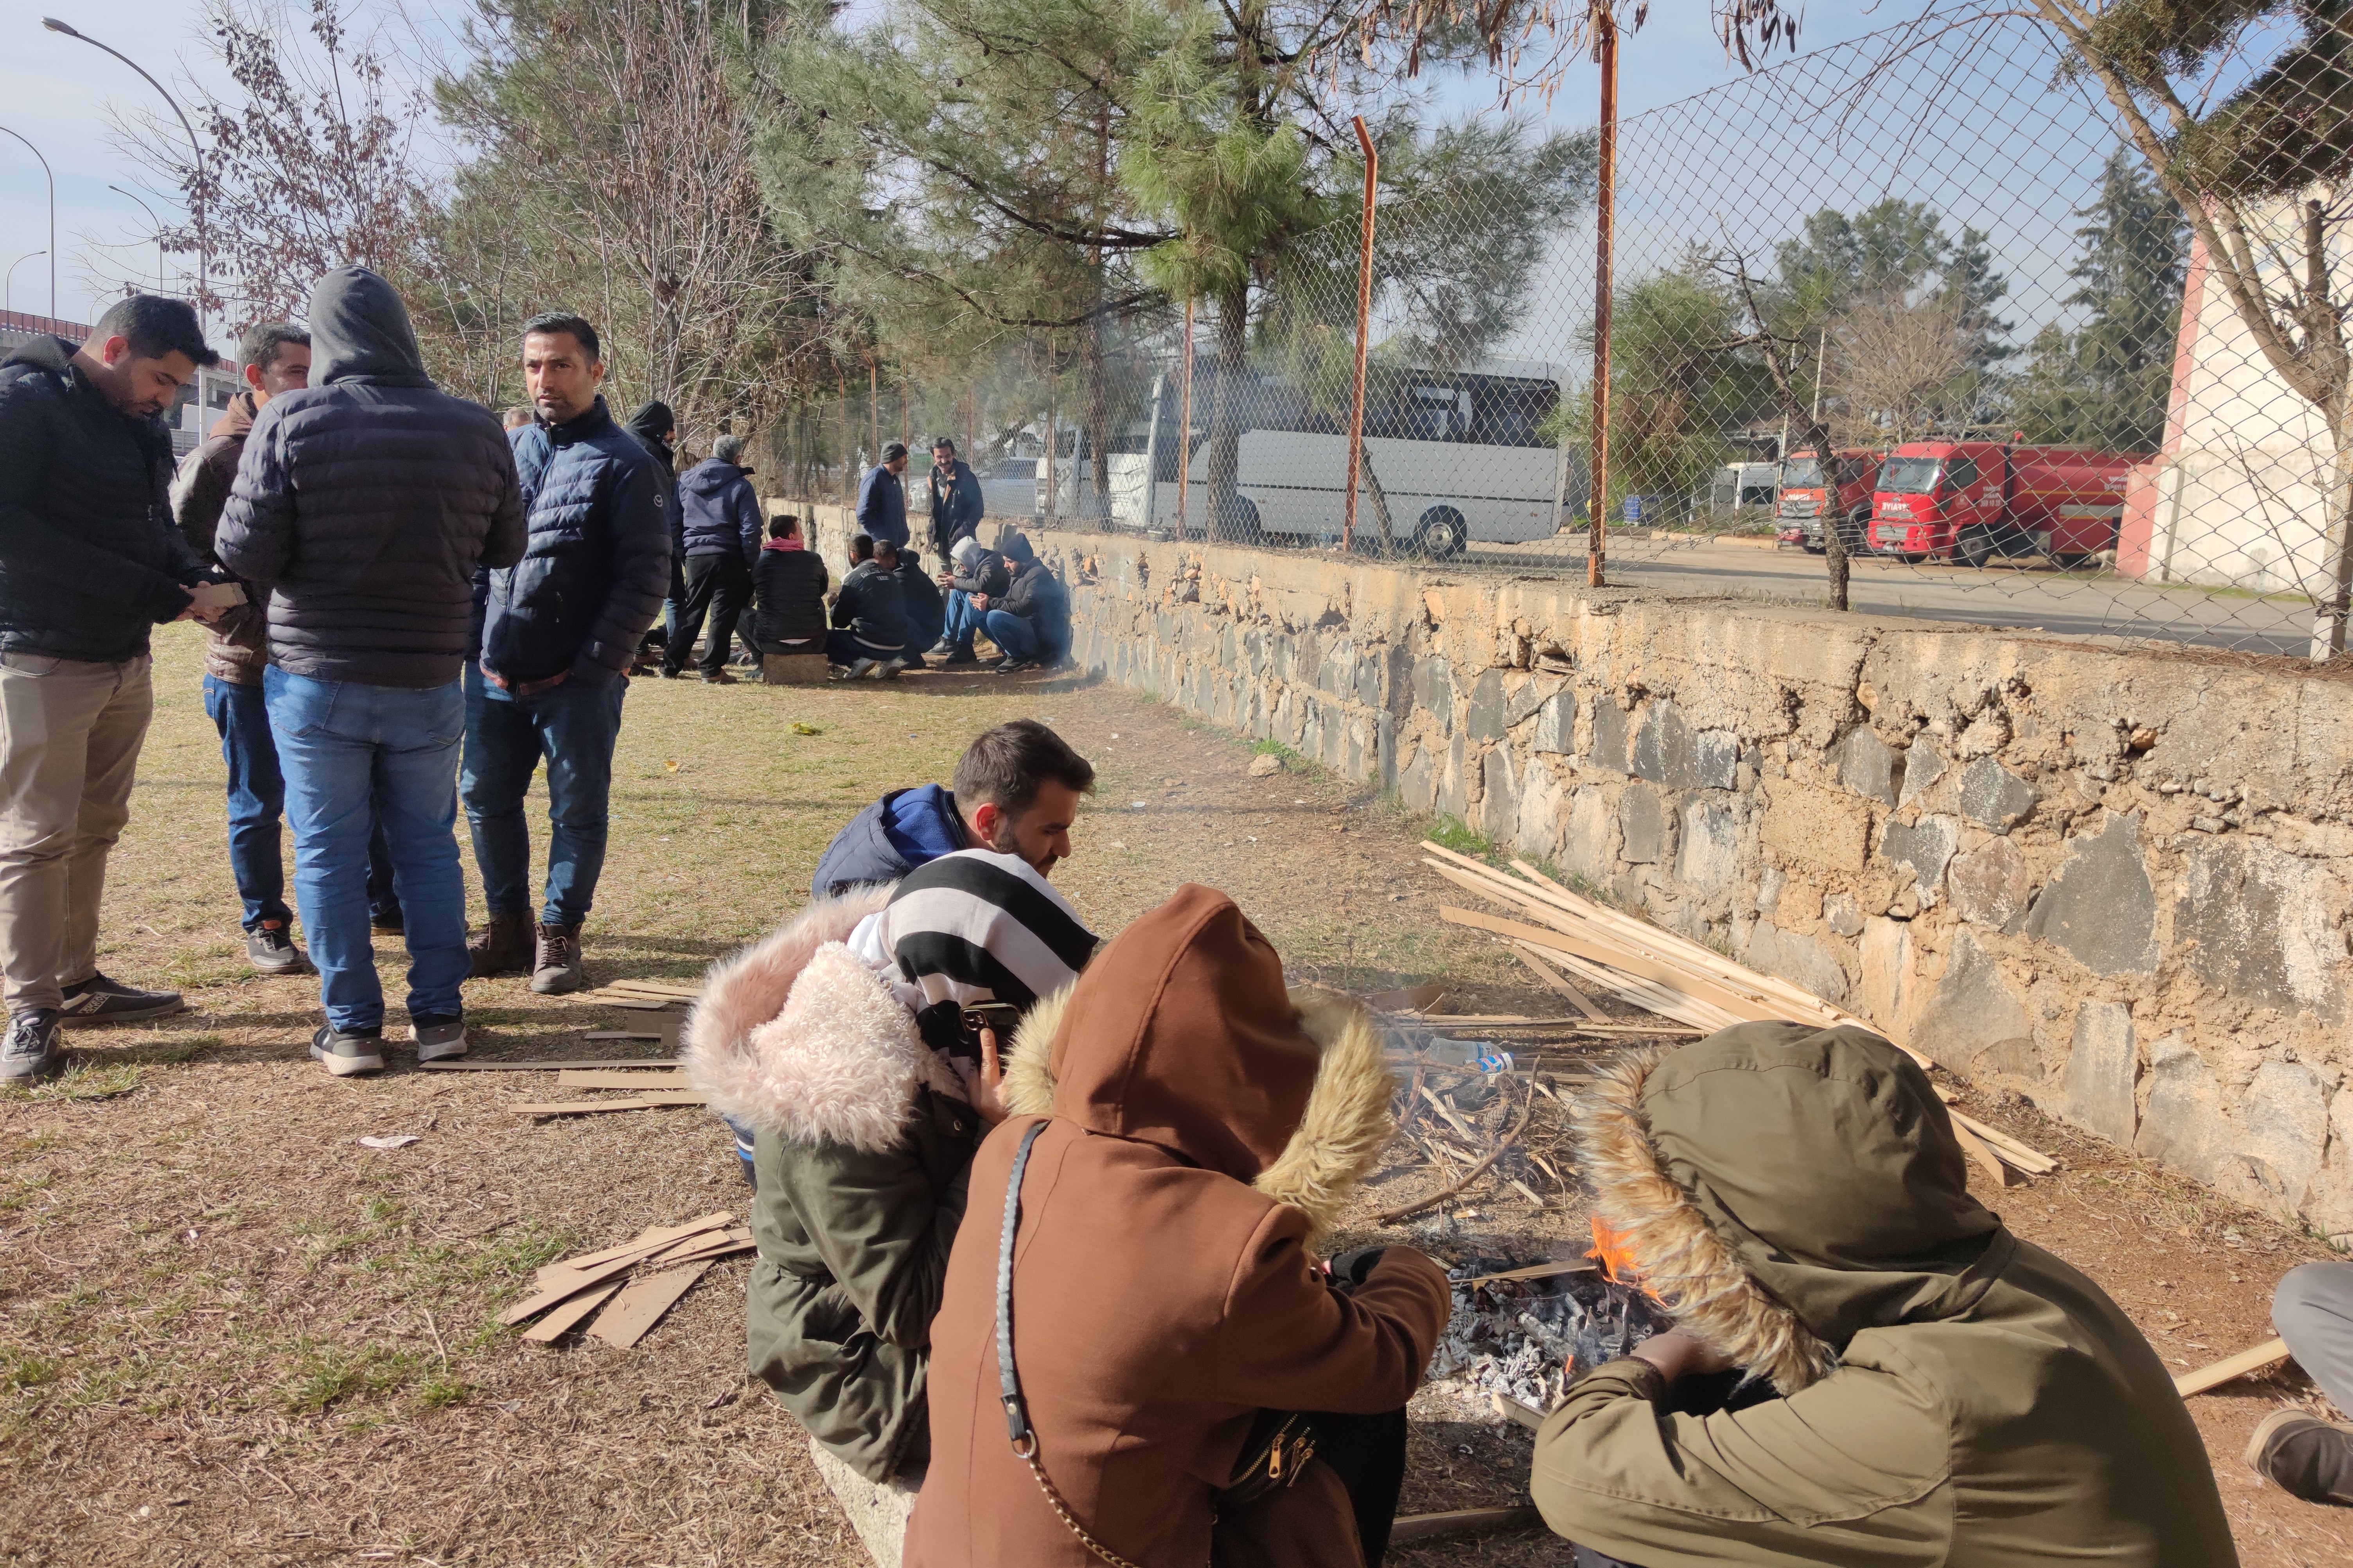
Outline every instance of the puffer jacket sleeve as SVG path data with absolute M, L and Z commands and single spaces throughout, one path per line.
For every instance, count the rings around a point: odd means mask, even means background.
M 908 1350 L 927 1346 L 932 1322 L 939 1309 L 950 1254 L 965 1206 L 970 1163 L 967 1160 L 944 1189 L 936 1190 L 915 1153 L 904 1147 L 871 1153 L 830 1141 L 788 1144 L 791 1186 L 809 1237 L 836 1282 L 852 1300 L 867 1326 L 883 1342 Z
M 494 571 L 513 566 L 522 560 L 528 544 L 528 513 L 521 490 L 512 448 L 503 437 L 494 443 L 495 450 L 490 460 L 493 466 L 493 483 L 499 487 L 501 494 L 494 505 L 480 565 Z
M 739 479 L 735 485 L 731 487 L 730 502 L 734 514 L 744 560 L 747 566 L 756 565 L 765 535 L 765 522 L 754 489 L 748 479 Z
M 250 584 L 268 585 L 283 576 L 290 561 L 294 517 L 294 499 L 275 407 L 264 407 L 251 429 L 214 537 L 214 552 L 231 572 Z M 512 487 L 512 464 L 509 457 L 508 471 Z
M 0 572 L 18 595 L 45 587 L 115 600 L 158 623 L 172 620 L 189 605 L 190 597 L 173 578 L 113 552 L 95 547 L 44 521 L 35 508 L 47 477 L 47 456 L 58 443 L 49 425 L 58 416 L 59 399 L 27 376 L 0 390 Z
M 1451 1292 L 1442 1269 L 1409 1247 L 1391 1247 L 1351 1295 L 1335 1290 L 1312 1266 L 1304 1247 L 1308 1221 L 1297 1209 L 1279 1205 L 1271 1211 L 1241 1252 L 1228 1292 L 1214 1352 L 1196 1359 L 1205 1379 L 1235 1402 L 1276 1408 L 1375 1415 L 1401 1407 L 1419 1386 L 1434 1347 L 1451 1314 Z
M 1576 1383 L 1537 1435 L 1530 1491 L 1551 1529 L 1590 1549 L 1636 1563 L 1684 1556 L 1703 1539 L 1711 1556 L 1794 1562 L 1943 1562 L 1950 1510 L 1910 1508 L 1947 1480 L 1952 1420 L 1919 1385 L 1882 1370 L 1848 1366 L 1794 1395 L 1705 1416 L 1665 1414 L 1656 1405 L 1668 1385 L 1657 1369 L 1636 1358 L 1604 1363 Z
M 610 589 L 589 633 L 575 654 L 569 679 L 594 686 L 605 686 L 627 671 L 640 641 L 659 613 L 669 588 L 670 537 L 662 500 L 663 479 L 651 460 L 623 460 L 609 463 L 606 501 L 613 552 Z

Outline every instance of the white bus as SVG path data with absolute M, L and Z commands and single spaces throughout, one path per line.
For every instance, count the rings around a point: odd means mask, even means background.
M 1366 409 L 1365 447 L 1369 466 L 1386 496 L 1399 544 L 1437 558 L 1455 554 L 1472 542 L 1516 543 L 1552 536 L 1586 504 L 1583 457 L 1539 434 L 1559 405 L 1565 380 L 1556 366 L 1491 362 L 1468 371 L 1418 370 L 1392 376 Z M 1242 536 L 1331 542 L 1343 531 L 1347 447 L 1345 415 L 1316 412 L 1300 388 L 1255 371 L 1237 389 L 1242 409 L 1237 480 Z M 1172 371 L 1155 379 L 1150 416 L 1133 419 L 1108 442 L 1106 496 L 1094 495 L 1092 458 L 1078 432 L 1064 430 L 1056 461 L 1060 516 L 1106 518 L 1113 526 L 1169 531 L 1177 522 L 1181 379 Z M 1208 517 L 1208 436 L 1217 387 L 1211 370 L 1196 363 L 1187 457 L 1185 531 L 1202 538 Z M 1357 536 L 1377 538 L 1378 525 L 1369 491 L 1359 495 Z M 1037 463 L 1040 510 L 1046 499 L 1046 462 Z

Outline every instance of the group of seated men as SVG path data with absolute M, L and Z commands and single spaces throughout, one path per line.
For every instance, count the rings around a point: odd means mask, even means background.
M 1407 1414 L 1452 1307 L 1446 1272 L 1411 1246 L 1340 1246 L 1351 1200 L 1395 1127 L 1378 1023 L 1348 997 L 1286 983 L 1281 956 L 1228 896 L 1189 884 L 1103 943 L 1050 881 L 1094 770 L 1045 725 L 1025 720 L 980 735 L 946 787 L 893 791 L 856 817 L 820 860 L 810 906 L 769 939 L 714 968 L 689 1029 L 689 1073 L 736 1127 L 754 1186 L 750 1365 L 807 1426 L 828 1470 L 898 1504 L 912 1568 L 1199 1564 L 1369 1568 L 1383 1561 L 1406 1469 Z M 2205 1447 L 2158 1354 L 2093 1280 L 2010 1231 L 1967 1190 L 1967 1163 L 1937 1092 L 1912 1059 L 1864 1028 L 1762 1023 L 1624 1058 L 1577 1102 L 1578 1167 L 1672 1328 L 1573 1378 L 1537 1435 L 1528 1491 L 1582 1568 L 2076 1563 L 2213 1568 L 2237 1559 Z

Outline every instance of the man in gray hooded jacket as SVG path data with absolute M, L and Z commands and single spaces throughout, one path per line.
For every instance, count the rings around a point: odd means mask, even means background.
M 525 518 L 513 457 L 496 415 L 433 387 L 399 295 L 379 276 L 353 265 L 327 272 L 313 288 L 307 314 L 315 354 L 311 386 L 275 396 L 255 420 L 214 545 L 222 562 L 267 596 L 269 667 L 264 671 L 264 698 L 281 763 L 296 853 L 296 892 L 328 1016 L 311 1050 L 337 1077 L 381 1069 L 384 1001 L 374 963 L 366 887 L 370 811 L 382 825 L 393 860 L 411 960 L 407 1010 L 420 1061 L 464 1054 L 459 984 L 469 974 L 463 884 L 455 834 L 456 773 L 466 713 L 459 679 L 469 646 L 476 569 L 513 566 L 525 548 Z

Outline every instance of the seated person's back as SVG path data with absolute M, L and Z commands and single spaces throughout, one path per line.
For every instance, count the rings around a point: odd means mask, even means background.
M 1608 1562 L 1653 1568 L 1736 1563 L 1995 1565 L 2096 1562 L 2142 1568 L 2220 1568 L 2236 1558 L 2201 1439 L 2156 1352 L 2100 1289 L 2059 1259 L 2014 1237 L 1966 1191 L 1966 1162 L 1933 1087 L 1908 1058 L 1865 1030 L 1757 1022 L 1666 1052 L 1635 1053 L 1581 1101 L 1579 1136 L 1598 1219 L 1623 1234 L 1641 1279 L 1678 1318 L 1678 1327 L 1577 1380 L 1539 1433 L 1531 1491 L 1552 1528 Z M 1686 1374 L 1741 1368 L 1778 1394 L 1710 1415 L 1681 1414 Z
M 818 553 L 805 547 L 797 517 L 783 513 L 772 521 L 754 572 L 753 642 L 764 653 L 821 651 L 828 615 L 824 600 L 829 575 Z

